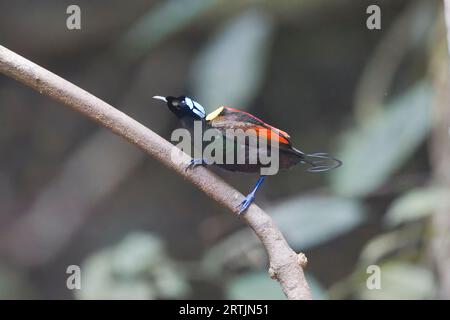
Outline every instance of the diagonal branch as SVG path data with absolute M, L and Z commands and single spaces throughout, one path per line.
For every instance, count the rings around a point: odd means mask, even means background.
M 110 105 L 84 90 L 0 45 L 0 72 L 32 88 L 42 94 L 51 97 L 112 131 L 137 146 L 172 170 L 188 180 L 210 197 L 228 209 L 233 213 L 237 215 L 237 207 L 243 199 L 243 195 L 206 169 L 201 167 L 193 171 L 185 171 L 185 165 L 174 162 L 171 158 L 173 145 L 135 120 Z M 269 272 L 272 278 L 277 279 L 288 299 L 311 299 L 311 293 L 304 276 L 303 267 L 306 263 L 306 257 L 302 254 L 296 254 L 289 246 L 270 216 L 253 203 L 242 218 L 254 231 L 261 241 L 268 253 L 270 264 Z

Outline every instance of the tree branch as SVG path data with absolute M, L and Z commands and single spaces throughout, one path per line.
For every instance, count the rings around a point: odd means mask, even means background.
M 64 104 L 117 134 L 137 146 L 172 170 L 185 178 L 213 199 L 230 210 L 233 214 L 237 215 L 237 207 L 243 199 L 243 195 L 203 167 L 199 167 L 194 170 L 185 171 L 185 164 L 179 164 L 172 161 L 171 156 L 173 145 L 132 118 L 91 94 L 58 76 L 5 48 L 0 45 L 0 72 L 34 89 L 40 93 Z M 270 263 L 269 275 L 278 281 L 288 299 L 311 299 L 311 293 L 304 276 L 303 268 L 306 263 L 306 257 L 301 253 L 297 255 L 290 247 L 270 216 L 253 203 L 241 218 L 252 228 L 263 244 L 268 254 Z

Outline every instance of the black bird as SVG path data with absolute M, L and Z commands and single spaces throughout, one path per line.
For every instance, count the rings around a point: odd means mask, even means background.
M 309 165 L 308 172 L 324 172 L 338 167 L 342 165 L 341 161 L 325 153 L 317 153 L 307 154 L 295 148 L 291 145 L 290 137 L 287 133 L 268 124 L 249 113 L 225 106 L 220 107 L 206 116 L 203 106 L 186 96 L 175 97 L 171 96 L 154 96 L 153 98 L 166 102 L 167 106 L 179 119 L 184 127 L 192 131 L 197 120 L 202 126 L 202 133 L 209 129 L 214 129 L 216 132 L 215 136 L 224 139 L 215 139 L 212 143 L 220 143 L 219 148 L 223 148 L 223 161 L 213 164 L 230 171 L 243 172 L 261 172 L 262 168 L 269 166 L 261 160 L 262 156 L 271 156 L 273 151 L 268 147 L 269 143 L 264 146 L 260 144 L 252 144 L 249 139 L 237 139 L 236 135 L 230 135 L 230 130 L 241 130 L 246 133 L 247 137 L 259 139 L 264 138 L 268 142 L 275 142 L 275 150 L 278 154 L 279 168 L 286 169 L 300 163 Z M 266 175 L 260 175 L 255 187 L 246 197 L 239 206 L 239 214 L 243 213 L 249 206 L 255 198 L 255 194 L 265 179 Z M 193 158 L 187 168 L 193 168 L 198 165 L 211 164 L 211 159 L 203 158 Z M 237 149 L 243 150 L 245 161 L 237 161 Z M 257 157 L 255 162 L 250 160 L 252 151 L 256 151 Z M 234 154 L 228 158 L 230 152 Z M 205 148 L 204 143 L 200 148 Z M 234 161 L 224 161 L 230 159 Z

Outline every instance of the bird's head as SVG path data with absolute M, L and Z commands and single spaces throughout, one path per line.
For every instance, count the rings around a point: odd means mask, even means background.
M 184 96 L 177 97 L 167 96 L 168 97 L 160 96 L 153 96 L 154 99 L 160 100 L 166 102 L 168 107 L 176 116 L 180 118 L 189 117 L 196 119 L 201 119 L 205 118 L 205 111 L 203 107 L 197 102 L 188 97 Z

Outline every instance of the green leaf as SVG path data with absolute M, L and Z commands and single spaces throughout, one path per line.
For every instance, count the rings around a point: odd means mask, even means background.
M 286 299 L 277 281 L 270 278 L 267 272 L 259 271 L 253 271 L 240 275 L 229 283 L 226 289 L 227 299 L 245 299 L 268 300 L 282 300 Z
M 241 108 L 246 108 L 257 93 L 262 83 L 269 53 L 269 48 L 273 27 L 272 20 L 260 11 L 250 10 L 243 13 L 232 19 L 202 50 L 194 62 L 191 70 L 194 98 L 211 111 L 222 105 L 229 105 Z
M 303 196 L 286 201 L 268 210 L 291 246 L 303 250 L 330 240 L 362 224 L 366 218 L 365 208 L 357 200 L 330 196 L 317 196 L 309 197 Z M 227 237 L 208 250 L 202 260 L 202 266 L 205 271 L 214 275 L 220 274 L 225 266 L 229 264 L 234 268 L 239 268 L 260 266 L 265 263 L 265 254 L 262 250 L 258 238 L 248 228 L 238 231 Z
M 431 124 L 429 108 L 431 93 L 431 89 L 422 83 L 410 89 L 407 93 L 391 102 L 381 111 L 370 119 L 363 127 L 353 129 L 345 136 L 340 151 L 337 156 L 343 161 L 343 166 L 331 173 L 331 184 L 334 191 L 338 194 L 348 196 L 364 196 L 381 186 L 388 178 L 396 170 L 410 157 L 427 136 Z
M 227 298 L 230 299 L 245 299 L 268 300 L 285 300 L 286 298 L 278 282 L 270 278 L 267 272 L 259 271 L 252 271 L 243 274 L 237 277 L 227 284 L 226 290 Z M 319 282 L 311 274 L 306 274 L 306 279 L 311 290 L 312 294 L 314 300 L 323 300 L 328 298 L 326 292 Z
M 275 221 L 291 245 L 303 250 L 334 238 L 341 234 L 353 229 L 362 223 L 366 218 L 364 207 L 357 200 L 337 197 L 314 196 L 316 197 L 299 197 L 289 201 L 284 202 L 270 211 Z
M 412 225 L 394 231 L 378 235 L 367 243 L 362 251 L 360 260 L 362 264 L 369 264 L 376 263 L 388 255 L 398 250 L 410 247 L 419 242 L 422 236 L 422 227 Z
M 168 298 L 179 298 L 184 297 L 189 289 L 187 281 L 182 273 L 176 269 L 175 263 L 168 257 L 163 244 L 158 238 L 148 233 L 135 232 L 129 235 L 122 241 L 118 245 L 98 251 L 86 259 L 81 267 L 82 277 L 82 289 L 75 291 L 76 297 L 80 299 L 145 299 Z
M 167 0 L 158 4 L 140 18 L 120 40 L 116 46 L 115 50 L 123 57 L 130 59 L 137 59 L 165 38 L 173 34 L 192 23 L 197 17 L 216 5 L 220 1 L 216 0 L 203 1 L 205 0 Z
M 428 299 L 433 297 L 435 290 L 435 285 L 433 273 L 428 269 L 421 266 L 403 262 L 390 262 L 380 266 L 381 274 L 381 289 L 368 289 L 366 285 L 366 280 L 361 283 L 358 292 L 358 296 L 363 299 Z
M 390 207 L 384 219 L 385 223 L 390 226 L 395 226 L 401 224 L 421 219 L 427 217 L 437 210 L 441 206 L 447 204 L 450 192 L 446 189 L 432 188 L 421 188 L 409 192 L 396 199 Z

